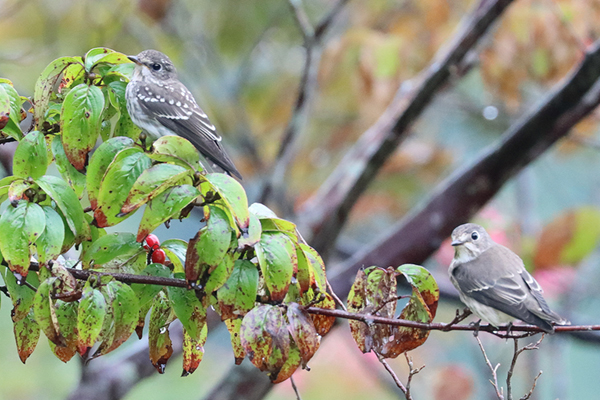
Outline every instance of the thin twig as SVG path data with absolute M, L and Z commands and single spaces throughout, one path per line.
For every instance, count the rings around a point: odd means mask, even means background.
M 301 0 L 288 0 L 304 40 L 304 47 L 306 52 L 303 69 L 293 110 L 284 132 L 271 175 L 267 180 L 260 196 L 260 201 L 264 203 L 275 193 L 278 199 L 284 199 L 283 183 L 287 170 L 295 155 L 295 146 L 302 123 L 306 121 L 310 100 L 317 85 L 317 74 L 320 61 L 322 42 L 324 35 L 347 1 L 338 1 L 331 11 L 317 24 L 318 30 L 313 29 L 302 5 Z
M 536 385 L 538 380 L 542 374 L 542 373 L 541 369 L 540 371 L 536 376 L 533 381 L 533 382 L 532 386 L 530 390 L 527 394 L 520 398 L 520 400 L 527 400 L 532 396 L 534 389 L 535 391 Z
M 508 400 L 512 400 L 512 389 L 511 382 L 514 371 L 516 365 L 517 359 L 522 352 L 530 350 L 535 350 L 539 349 L 539 347 L 545 336 L 546 335 L 542 335 L 540 339 L 536 343 L 531 343 L 521 348 L 518 347 L 518 339 L 514 339 L 514 352 L 510 367 L 507 373 L 507 377 L 506 381 L 507 385 L 507 396 Z M 535 387 L 536 378 L 533 386 Z M 532 389 L 531 392 L 533 391 L 533 387 Z
M 314 36 L 314 29 L 310 22 L 302 3 L 302 0 L 287 0 L 292 10 L 298 26 L 300 29 L 306 41 L 307 40 L 311 40 Z
M 499 387 L 498 383 L 497 374 L 497 370 L 500 364 L 496 364 L 495 368 L 491 363 L 486 353 L 482 343 L 479 337 L 475 336 L 486 363 L 490 370 L 492 374 L 493 380 L 490 380 L 490 382 L 493 386 L 495 390 L 497 398 L 500 400 L 504 400 L 503 388 Z
M 376 353 L 379 361 L 384 367 L 390 375 L 399 389 L 404 393 L 407 399 L 408 400 L 409 400 L 407 389 L 387 362 L 381 355 Z
M 7 137 L 5 138 L 0 138 L 0 145 L 16 141 L 17 140 L 11 137 Z
M 298 389 L 295 383 L 294 377 L 292 375 L 290 378 L 290 382 L 296 396 L 296 399 L 298 400 L 302 400 Z
M 411 297 L 411 295 L 396 295 L 398 296 L 393 296 L 390 298 L 380 303 L 377 308 L 374 309 L 371 313 L 371 314 L 375 314 L 385 307 L 388 303 L 395 302 L 401 299 Z
M 462 313 L 457 308 L 455 318 L 446 325 L 448 331 L 454 325 L 455 325 L 462 321 L 472 314 L 471 310 L 468 308 L 464 308 L 462 312 Z
M 411 393 L 410 392 L 411 384 L 413 376 L 417 374 L 424 368 L 425 368 L 425 365 L 422 366 L 418 368 L 414 368 L 412 358 L 408 356 L 408 352 L 404 352 L 405 357 L 408 365 L 409 367 L 409 375 L 407 379 L 406 390 L 406 398 L 408 399 L 412 399 Z
M 329 292 L 333 298 L 334 300 L 338 305 L 341 308 L 345 311 L 347 311 L 346 305 L 345 304 L 337 295 L 333 290 L 333 289 L 328 279 L 326 281 Z

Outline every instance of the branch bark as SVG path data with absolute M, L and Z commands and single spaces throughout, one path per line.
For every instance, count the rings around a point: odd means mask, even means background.
M 600 102 L 600 85 L 597 81 L 600 76 L 600 40 L 588 49 L 580 64 L 542 100 L 540 104 L 520 119 L 503 135 L 502 139 L 485 150 L 475 162 L 456 171 L 438 186 L 427 201 L 404 218 L 383 238 L 371 246 L 365 247 L 343 263 L 340 268 L 352 275 L 362 266 L 378 265 L 383 266 L 411 263 L 422 264 L 450 234 L 453 228 L 468 221 L 501 189 L 503 185 L 544 152 L 558 140 L 566 135 L 573 126 L 592 111 Z M 329 280 L 338 294 L 348 293 L 350 285 L 346 274 L 342 273 Z
M 304 232 L 312 232 L 311 245 L 325 257 L 326 252 L 336 240 L 352 208 L 383 165 L 410 131 L 412 124 L 417 120 L 436 94 L 441 91 L 448 82 L 453 72 L 464 60 L 467 55 L 512 2 L 512 0 L 481 0 L 474 10 L 463 22 L 458 32 L 448 44 L 440 50 L 430 65 L 415 80 L 420 82 L 407 92 L 406 87 L 413 85 L 407 84 L 401 86 L 394 101 L 375 124 L 365 132 L 332 173 L 318 192 L 303 205 L 302 210 Z

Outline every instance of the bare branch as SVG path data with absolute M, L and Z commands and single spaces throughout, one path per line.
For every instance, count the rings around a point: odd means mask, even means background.
M 306 120 L 310 99 L 315 91 L 323 37 L 335 18 L 340 12 L 347 1 L 338 1 L 331 11 L 325 16 L 317 26 L 316 32 L 312 27 L 302 6 L 301 0 L 288 0 L 304 38 L 304 45 L 306 53 L 303 70 L 293 111 L 283 136 L 274 165 L 272 173 L 265 185 L 259 200 L 263 203 L 274 194 L 279 203 L 283 205 L 284 189 L 284 179 L 289 165 L 295 157 L 296 150 L 295 146 L 301 126 Z
M 497 374 L 497 370 L 500 364 L 496 364 L 495 368 L 491 363 L 486 353 L 482 343 L 479 337 L 475 336 L 486 363 L 490 370 L 492 374 L 493 380 L 490 380 L 490 382 L 493 386 L 495 390 L 497 398 L 500 400 L 504 400 L 503 388 L 499 387 L 498 383 Z
M 307 15 L 302 3 L 302 0 L 288 0 L 290 6 L 293 11 L 293 14 L 300 29 L 306 41 L 307 40 L 311 40 L 314 35 L 314 30 Z
M 311 245 L 322 253 L 335 241 L 353 206 L 384 163 L 408 134 L 413 123 L 417 120 L 436 94 L 447 84 L 454 67 L 462 62 L 467 54 L 479 41 L 512 1 L 508 0 L 482 0 L 464 21 L 460 30 L 444 48 L 440 49 L 434 60 L 421 74 L 416 85 L 406 84 L 401 86 L 394 101 L 375 124 L 365 132 L 336 168 L 317 193 L 303 205 L 302 212 L 306 226 L 314 235 Z
M 379 354 L 376 353 L 379 361 L 390 375 L 399 389 L 404 393 L 407 399 L 409 399 L 408 394 L 407 388 L 405 387 L 391 367 L 384 358 L 384 357 Z
M 536 376 L 533 381 L 533 382 L 532 386 L 530 390 L 527 394 L 520 398 L 520 400 L 527 400 L 532 396 L 533 392 L 534 391 L 538 380 L 542 374 L 542 371 L 540 371 Z
M 507 377 L 506 381 L 507 385 L 507 394 L 508 400 L 512 400 L 512 391 L 511 380 L 513 375 L 517 360 L 518 356 L 525 351 L 531 350 L 535 350 L 539 349 L 539 347 L 545 336 L 546 335 L 542 335 L 540 339 L 536 343 L 531 343 L 521 348 L 518 347 L 518 339 L 514 339 L 514 352 L 510 367 L 507 373 Z M 532 388 L 527 396 L 528 397 L 531 395 L 535 387 L 537 380 L 541 374 L 541 370 L 538 376 L 534 380 Z
M 409 375 L 407 379 L 406 390 L 406 396 L 407 400 L 412 399 L 410 389 L 413 376 L 417 374 L 424 368 L 425 368 L 425 365 L 422 366 L 417 368 L 414 368 L 412 358 L 408 356 L 408 352 L 404 352 L 404 353 L 407 363 L 409 367 Z
M 290 382 L 296 396 L 296 399 L 298 400 L 302 400 L 298 389 L 295 383 L 294 377 L 292 375 L 290 378 Z

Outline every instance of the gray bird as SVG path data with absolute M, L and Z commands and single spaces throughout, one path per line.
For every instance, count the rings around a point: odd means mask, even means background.
M 170 59 L 161 52 L 154 50 L 144 50 L 136 56 L 127 57 L 136 64 L 134 72 L 130 82 L 126 88 L 127 109 L 133 122 L 147 134 L 155 138 L 167 135 L 178 135 L 190 141 L 207 160 L 213 163 L 224 171 L 241 179 L 241 175 L 230 158 L 226 153 L 221 143 L 221 137 L 216 133 L 216 129 L 202 109 L 198 105 L 190 91 L 178 80 L 176 70 Z
M 535 325 L 547 332 L 552 332 L 554 324 L 563 325 L 569 323 L 551 310 L 542 295 L 543 291 L 537 281 L 526 271 L 522 259 L 508 248 L 494 242 L 484 228 L 471 222 L 455 228 L 451 236 L 452 244 L 455 248 L 455 255 L 449 269 L 450 279 L 458 291 L 461 299 L 475 315 L 497 327 L 518 319 L 530 324 Z

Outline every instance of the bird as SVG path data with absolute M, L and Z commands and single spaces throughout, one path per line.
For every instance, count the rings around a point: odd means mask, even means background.
M 456 252 L 449 268 L 450 279 L 458 291 L 462 301 L 478 317 L 488 322 L 496 328 L 504 324 L 510 324 L 517 319 L 536 326 L 547 332 L 553 332 L 555 324 L 564 325 L 569 323 L 550 309 L 543 296 L 543 289 L 526 269 L 521 258 L 509 249 L 493 241 L 484 228 L 476 224 L 468 223 L 455 227 L 450 238 Z
M 222 138 L 217 133 L 215 126 L 211 123 L 206 114 L 199 106 L 188 88 L 179 81 L 175 67 L 169 57 L 157 50 L 145 50 L 134 56 L 128 56 L 129 60 L 136 64 L 130 81 L 127 85 L 125 94 L 127 110 L 133 122 L 147 134 L 155 139 L 167 135 L 178 135 L 190 141 L 205 159 L 229 174 L 241 179 L 241 175 L 230 158 L 225 151 L 221 143 Z

